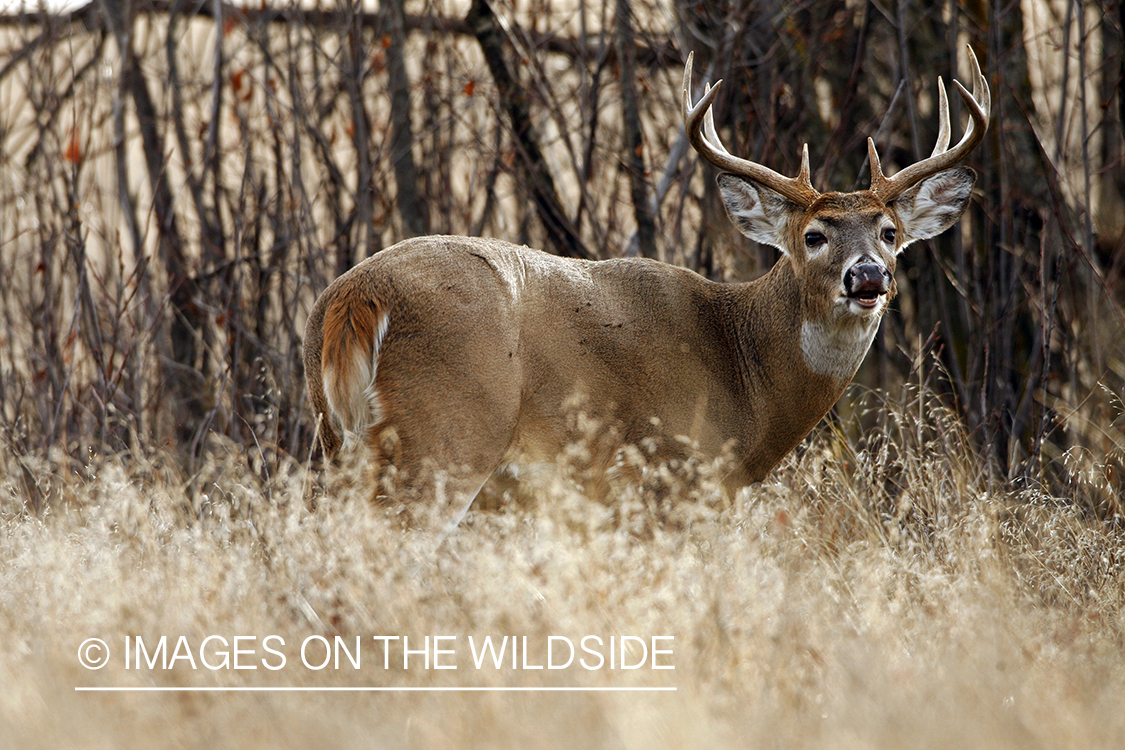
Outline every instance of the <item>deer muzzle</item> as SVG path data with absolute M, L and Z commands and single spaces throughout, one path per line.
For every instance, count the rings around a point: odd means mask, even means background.
M 877 306 L 880 297 L 887 294 L 890 290 L 891 278 L 890 272 L 880 264 L 862 259 L 846 271 L 844 280 L 845 290 L 848 298 L 864 309 L 872 309 Z

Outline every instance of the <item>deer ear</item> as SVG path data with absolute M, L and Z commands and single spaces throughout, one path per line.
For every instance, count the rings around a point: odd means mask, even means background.
M 905 238 L 899 249 L 900 253 L 908 244 L 918 240 L 931 238 L 947 230 L 958 221 L 966 209 L 977 174 L 969 167 L 960 167 L 941 172 L 919 183 L 902 194 L 893 203 L 903 227 Z
M 780 194 L 750 179 L 724 172 L 719 174 L 717 180 L 727 213 L 740 232 L 759 243 L 766 244 L 787 252 L 784 240 L 787 219 L 796 206 Z

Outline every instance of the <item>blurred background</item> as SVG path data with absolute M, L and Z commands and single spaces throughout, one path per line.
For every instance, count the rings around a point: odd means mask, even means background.
M 7 480 L 32 511 L 53 502 L 46 477 L 96 471 L 101 460 L 143 458 L 191 486 L 209 453 L 244 454 L 249 477 L 316 460 L 301 365 L 304 321 L 316 295 L 352 264 L 410 236 L 434 233 L 489 235 L 574 257 L 646 256 L 682 265 L 718 281 L 747 281 L 770 269 L 778 253 L 737 235 L 722 211 L 711 167 L 703 165 L 681 134 L 679 92 L 685 57 L 694 50 L 697 92 L 705 81 L 726 80 L 714 107 L 718 130 L 730 151 L 793 175 L 808 141 L 817 188 L 849 191 L 867 186 L 866 137 L 874 136 L 888 174 L 930 154 L 937 132 L 937 77 L 967 79 L 967 44 L 975 50 L 993 92 L 993 114 L 987 139 L 967 161 L 979 174 L 974 201 L 958 228 L 907 250 L 897 272 L 900 293 L 856 381 L 857 388 L 935 393 L 963 421 L 984 469 L 1007 490 L 1039 489 L 1121 523 L 1125 464 L 1125 107 L 1124 9 L 1114 2 L 857 0 L 838 2 L 762 0 L 483 0 L 227 4 L 218 0 L 99 0 L 80 6 L 8 6 L 0 20 L 0 439 Z M 953 96 L 954 139 L 962 134 L 966 116 Z M 837 409 L 863 401 L 848 394 Z

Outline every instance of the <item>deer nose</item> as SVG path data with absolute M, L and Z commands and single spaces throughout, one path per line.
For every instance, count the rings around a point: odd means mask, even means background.
M 844 282 L 846 294 L 850 297 L 873 298 L 888 292 L 890 288 L 891 276 L 888 270 L 880 264 L 862 259 L 846 271 Z

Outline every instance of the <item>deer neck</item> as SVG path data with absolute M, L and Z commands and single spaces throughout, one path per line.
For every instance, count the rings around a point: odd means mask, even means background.
M 806 301 L 788 258 L 782 258 L 768 273 L 756 280 L 739 286 L 746 314 L 740 316 L 738 336 L 742 353 L 744 376 L 751 388 L 765 386 L 775 392 L 790 391 L 813 397 L 815 402 L 826 401 L 825 412 L 837 400 L 854 375 L 870 347 L 879 323 L 878 317 L 841 323 L 828 316 L 818 316 L 810 311 L 815 307 Z

